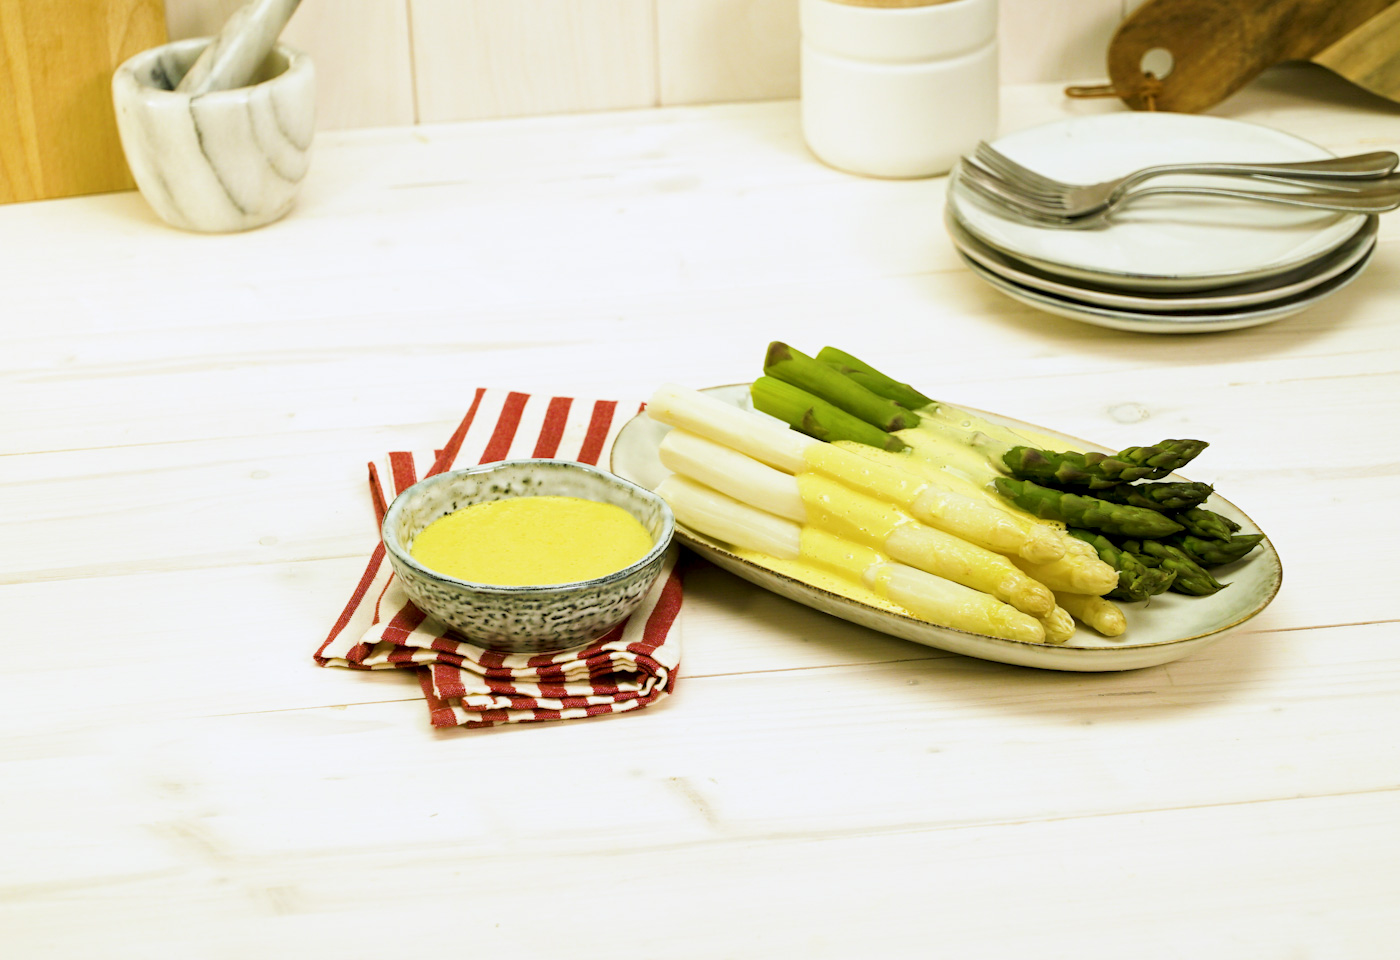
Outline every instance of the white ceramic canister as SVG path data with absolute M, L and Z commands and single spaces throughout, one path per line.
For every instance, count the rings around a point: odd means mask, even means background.
M 960 156 L 995 134 L 998 118 L 997 0 L 801 0 L 801 105 L 804 136 L 811 150 L 825 163 L 845 171 L 879 177 L 904 178 L 932 176 L 948 172 Z

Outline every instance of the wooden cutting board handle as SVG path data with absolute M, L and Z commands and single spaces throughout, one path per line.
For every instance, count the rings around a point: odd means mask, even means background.
M 113 70 L 132 55 L 166 41 L 164 0 L 0 0 L 0 141 L 0 203 L 50 198 L 134 188 L 117 133 L 111 90 Z
M 1196 112 L 1210 108 L 1235 92 L 1267 68 L 1289 60 L 1309 60 L 1323 53 L 1400 0 L 1148 0 L 1121 24 L 1108 46 L 1108 72 L 1115 93 L 1134 109 Z M 1170 61 L 1170 70 L 1163 75 L 1153 72 L 1154 65 Z

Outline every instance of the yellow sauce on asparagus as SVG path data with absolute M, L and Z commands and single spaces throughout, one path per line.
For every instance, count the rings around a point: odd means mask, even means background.
M 872 564 L 889 560 L 883 554 L 870 548 L 848 543 L 842 544 L 820 535 L 821 531 L 807 528 L 802 531 L 802 553 L 795 559 L 781 558 L 757 551 L 732 545 L 727 546 L 732 553 L 757 565 L 792 578 L 806 584 L 887 612 L 914 617 L 910 611 L 863 585 L 862 572 Z
M 864 584 L 865 571 L 874 565 L 889 562 L 890 557 L 870 544 L 883 543 L 895 526 L 909 519 L 892 506 L 872 515 L 869 499 L 824 476 L 812 473 L 797 476 L 798 487 L 809 518 L 800 533 L 798 558 L 781 558 L 757 551 L 731 545 L 732 552 L 756 564 L 823 590 L 893 613 L 915 616 L 911 611 L 879 594 Z
M 409 553 L 425 567 L 454 578 L 491 585 L 547 585 L 594 579 L 619 571 L 645 556 L 655 543 L 640 521 L 622 508 L 571 496 L 518 497 L 474 504 L 436 520 L 415 537 Z

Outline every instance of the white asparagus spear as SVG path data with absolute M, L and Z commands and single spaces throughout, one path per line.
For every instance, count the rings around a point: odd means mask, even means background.
M 809 447 L 823 442 L 794 431 L 775 419 L 752 411 L 743 410 L 702 392 L 667 383 L 657 390 L 647 404 L 647 414 L 653 419 L 707 438 L 790 474 L 801 472 L 807 467 L 803 452 Z
M 1018 555 L 1040 562 L 1064 555 L 1060 540 L 1038 527 L 1025 527 L 1007 512 L 981 501 L 942 488 L 929 478 L 879 462 L 795 432 L 769 417 L 739 408 L 695 390 L 665 384 L 651 398 L 646 411 L 655 420 L 692 432 L 792 475 L 816 471 L 873 496 L 894 501 L 920 521 L 995 552 Z
M 1118 586 L 1118 572 L 1111 566 L 1095 556 L 1091 557 L 1076 554 L 1065 556 L 1057 560 L 1041 564 L 1032 563 L 1018 557 L 1011 558 L 1013 563 L 1024 572 L 1052 590 L 1091 595 L 1103 595 Z
M 1121 609 L 1103 597 L 1055 591 L 1055 595 L 1058 605 L 1066 610 L 1074 617 L 1106 637 L 1118 637 L 1126 631 L 1126 619 Z
M 674 472 L 690 477 L 718 491 L 750 505 L 794 521 L 803 522 L 807 519 L 807 510 L 795 477 L 758 461 L 732 448 L 705 438 L 682 428 L 673 428 L 663 439 L 659 448 L 659 457 L 663 465 Z
M 1052 608 L 1048 613 L 1038 618 L 1045 632 L 1045 642 L 1053 644 L 1063 644 L 1073 637 L 1076 629 L 1074 619 L 1066 609 L 1057 605 Z
M 723 495 L 691 479 L 677 474 L 667 478 L 654 489 L 671 507 L 678 522 L 716 540 L 784 559 L 797 559 L 801 552 L 801 526 L 796 522 L 778 517 Z
M 899 563 L 890 563 L 867 569 L 866 584 L 877 592 L 914 613 L 918 618 L 957 629 L 1025 642 L 1045 642 L 1044 628 L 1038 620 L 994 599 L 988 595 Z
M 806 523 L 885 552 L 895 560 L 986 593 L 1031 615 L 1045 616 L 1055 605 L 1050 590 L 1013 566 L 1005 556 L 918 522 L 896 507 L 850 489 L 835 480 L 813 472 L 792 477 L 722 445 L 679 429 L 671 430 L 660 445 L 661 464 L 748 505 L 793 520 Z
M 668 501 L 679 522 L 713 539 L 781 559 L 804 559 L 839 575 L 863 582 L 865 586 L 927 622 L 972 632 L 1028 642 L 1044 642 L 1045 632 L 1040 621 L 986 594 L 904 564 L 886 562 L 879 552 L 813 527 L 806 527 L 754 508 L 681 475 L 672 475 L 658 485 L 655 491 Z

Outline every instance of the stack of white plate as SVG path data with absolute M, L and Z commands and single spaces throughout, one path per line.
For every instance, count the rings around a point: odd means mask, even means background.
M 1190 196 L 1148 197 L 1120 209 L 1103 227 L 1067 229 L 1031 225 L 1000 213 L 960 184 L 955 171 L 948 193 L 945 222 L 955 245 L 971 270 L 1011 298 L 1049 312 L 1111 328 L 1152 332 L 1201 332 L 1247 327 L 1298 313 L 1347 285 L 1363 271 L 1374 250 L 1378 218 L 1265 203 Z M 1273 129 L 1218 118 L 1166 113 L 1125 113 L 1079 118 L 1018 132 L 992 144 L 1012 159 L 1047 176 L 1072 183 L 1092 183 L 1113 179 L 1149 165 L 1183 162 L 1317 161 L 1333 155 L 1319 146 Z M 1151 181 L 1153 185 L 1197 179 L 1177 177 Z M 1237 185 L 1258 190 L 1258 182 L 1237 179 Z

